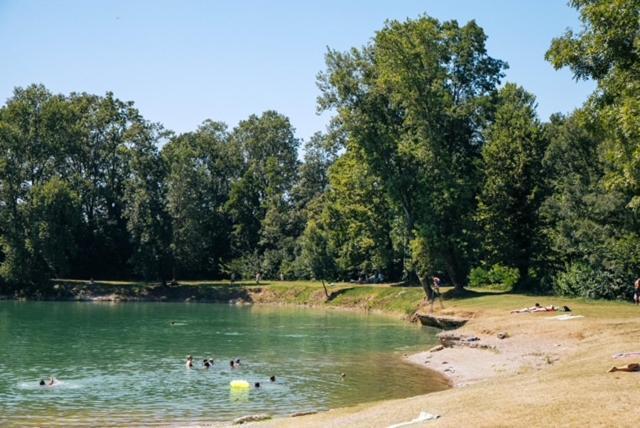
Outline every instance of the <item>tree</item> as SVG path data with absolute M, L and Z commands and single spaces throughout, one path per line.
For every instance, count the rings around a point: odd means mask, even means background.
M 129 168 L 130 174 L 125 184 L 124 195 L 125 206 L 124 215 L 127 220 L 127 227 L 132 241 L 133 251 L 131 262 L 135 272 L 141 275 L 145 280 L 160 279 L 164 281 L 169 273 L 167 269 L 169 265 L 170 225 L 169 216 L 165 207 L 167 168 L 164 160 L 160 155 L 158 148 L 158 143 L 163 134 L 161 126 L 146 123 L 136 125 L 130 129 L 127 138 L 130 142 Z
M 536 117 L 534 96 L 514 84 L 507 84 L 498 94 L 498 105 L 493 122 L 486 132 L 486 142 L 482 149 L 483 167 L 485 178 L 478 200 L 477 220 L 482 228 L 483 246 L 486 261 L 490 264 L 500 264 L 516 267 L 520 273 L 520 287 L 528 285 L 529 271 L 541 246 L 538 212 L 544 196 L 544 186 L 542 168 L 542 162 L 547 142 L 541 125 Z
M 640 114 L 640 44 L 637 39 L 640 28 L 640 0 L 573 0 L 569 3 L 579 11 L 584 28 L 577 34 L 569 30 L 562 36 L 553 40 L 546 56 L 556 69 L 567 66 L 572 70 L 576 79 L 585 79 L 592 78 L 598 81 L 598 89 L 594 94 L 591 101 L 594 106 L 597 120 L 601 121 L 605 132 L 605 154 L 611 170 L 607 171 L 606 183 L 608 187 L 630 192 L 628 199 L 628 206 L 637 211 L 640 206 L 640 124 L 637 119 Z
M 196 132 L 182 134 L 172 139 L 162 150 L 162 155 L 168 169 L 166 203 L 172 226 L 171 248 L 177 273 L 197 276 L 206 275 L 219 275 L 220 264 L 230 255 L 229 241 L 230 225 L 224 208 L 228 200 L 234 178 L 241 164 L 239 154 L 235 147 L 230 143 L 226 125 L 219 122 L 205 121 Z
M 72 93 L 68 99 L 73 117 L 71 155 L 68 160 L 68 172 L 66 176 L 81 197 L 81 206 L 84 219 L 79 245 L 78 259 L 74 262 L 78 274 L 85 277 L 96 277 L 100 276 L 112 278 L 127 277 L 129 264 L 132 254 L 131 243 L 127 229 L 127 221 L 124 216 L 124 188 L 129 175 L 128 145 L 127 135 L 132 126 L 144 126 L 144 120 L 131 102 L 120 101 L 109 92 L 103 97 L 84 93 L 80 94 Z
M 632 211 L 625 207 L 627 198 L 618 190 L 607 189 L 605 182 L 607 164 L 602 141 L 602 130 L 591 109 L 585 108 L 567 117 L 553 116 L 547 133 L 552 136 L 543 163 L 550 193 L 541 208 L 541 216 L 545 238 L 548 242 L 550 252 L 544 261 L 547 274 L 553 275 L 555 292 L 592 298 L 630 298 L 630 284 L 634 279 L 635 271 L 640 260 L 640 252 L 635 244 L 640 238 L 637 232 L 637 222 Z
M 81 222 L 79 196 L 71 189 L 70 185 L 58 177 L 54 177 L 46 182 L 33 187 L 30 193 L 29 204 L 26 208 L 30 231 L 25 245 L 30 254 L 30 266 L 33 271 L 31 277 L 46 280 L 51 276 L 60 277 L 69 273 L 71 262 L 76 254 L 77 248 L 77 235 L 78 227 Z
M 635 244 L 640 237 L 640 224 L 638 213 L 640 206 L 640 127 L 637 118 L 640 113 L 640 45 L 637 38 L 640 25 L 640 2 L 636 0 L 573 0 L 569 3 L 578 10 L 584 28 L 578 33 L 569 30 L 562 36 L 553 40 L 546 58 L 557 68 L 570 67 L 576 79 L 596 79 L 598 87 L 579 116 L 567 120 L 566 128 L 575 129 L 577 125 L 584 130 L 569 139 L 562 132 L 558 144 L 570 142 L 579 147 L 581 142 L 593 153 L 583 170 L 558 180 L 558 192 L 548 200 L 547 213 L 555 224 L 549 232 L 556 251 L 565 262 L 565 268 L 557 275 L 556 285 L 561 291 L 596 297 L 622 297 L 629 293 L 627 284 L 632 280 L 640 255 Z
M 488 118 L 491 96 L 495 91 L 506 64 L 487 55 L 485 47 L 486 35 L 473 20 L 461 28 L 455 20 L 442 23 L 424 15 L 417 20 L 389 21 L 369 46 L 344 53 L 329 51 L 326 57 L 327 70 L 319 75 L 319 85 L 322 92 L 319 102 L 320 109 L 334 109 L 338 112 L 335 121 L 348 135 L 348 148 L 361 153 L 373 173 L 381 178 L 388 196 L 404 215 L 409 241 L 415 233 L 423 237 L 439 265 L 443 266 L 458 289 L 464 286 L 469 263 L 468 257 L 472 239 L 470 225 L 479 179 L 478 161 L 482 139 L 480 131 Z
M 16 88 L 13 96 L 0 111 L 0 229 L 3 260 L 0 266 L 0 274 L 5 281 L 14 285 L 36 285 L 50 273 L 64 273 L 68 265 L 67 256 L 73 253 L 73 246 L 56 248 L 59 254 L 54 254 L 52 245 L 68 243 L 68 229 L 63 222 L 68 221 L 70 226 L 74 224 L 73 208 L 74 200 L 71 190 L 57 178 L 58 169 L 62 169 L 70 151 L 68 139 L 71 126 L 64 97 L 53 95 L 41 85 L 32 85 L 26 88 Z
M 286 117 L 274 111 L 268 111 L 259 116 L 253 115 L 241 122 L 233 131 L 231 136 L 232 142 L 242 154 L 243 163 L 239 179 L 233 183 L 226 209 L 233 223 L 231 237 L 233 250 L 236 256 L 253 254 L 262 260 L 262 269 L 265 277 L 276 276 L 283 264 L 293 261 L 294 239 L 296 235 L 295 216 L 290 215 L 293 209 L 292 189 L 298 176 L 297 150 L 299 142 L 294 135 L 294 129 Z
M 391 239 L 391 221 L 393 210 L 389 204 L 380 179 L 372 174 L 365 163 L 348 151 L 334 163 L 330 170 L 330 186 L 325 196 L 325 201 L 322 217 L 329 245 L 333 250 L 336 264 L 340 274 L 351 278 L 371 274 L 377 271 L 384 271 L 387 275 L 392 269 L 394 254 Z

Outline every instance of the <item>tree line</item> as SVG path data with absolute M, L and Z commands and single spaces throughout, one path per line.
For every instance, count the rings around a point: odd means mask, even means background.
M 0 110 L 0 277 L 5 288 L 45 287 L 51 277 L 163 280 L 186 278 L 252 277 L 258 271 L 266 278 L 307 278 L 351 280 L 379 274 L 392 281 L 424 279 L 427 274 L 441 272 L 457 288 L 505 281 L 522 290 L 608 298 L 628 297 L 640 260 L 640 77 L 640 1 L 573 0 L 584 27 L 554 39 L 546 55 L 555 68 L 570 67 L 576 79 L 595 79 L 598 88 L 581 108 L 567 115 L 555 114 L 546 123 L 537 116 L 535 96 L 516 84 L 502 82 L 508 64 L 487 54 L 485 31 L 474 22 L 441 21 L 425 16 L 404 21 L 388 21 L 365 46 L 344 52 L 328 50 L 325 70 L 318 74 L 318 109 L 333 113 L 330 125 L 303 144 L 287 117 L 273 110 L 251 116 L 232 127 L 208 119 L 195 131 L 177 134 L 145 119 L 133 105 L 107 93 L 104 97 L 83 93 L 53 94 L 40 84 L 18 89 Z

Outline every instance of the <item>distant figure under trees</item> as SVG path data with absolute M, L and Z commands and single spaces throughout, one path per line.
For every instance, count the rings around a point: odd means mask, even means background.
M 443 300 L 440 291 L 440 286 L 441 282 L 440 278 L 436 275 L 434 275 L 432 279 L 431 292 L 430 312 L 433 312 L 433 308 L 436 298 L 438 298 L 440 303 L 441 309 L 444 309 Z

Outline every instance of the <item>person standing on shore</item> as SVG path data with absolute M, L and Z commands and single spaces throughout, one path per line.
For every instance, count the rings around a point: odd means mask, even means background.
M 640 305 L 640 278 L 638 278 L 634 283 L 634 301 L 636 305 Z
M 438 298 L 440 302 L 441 309 L 444 309 L 443 300 L 440 291 L 440 285 L 441 281 L 439 277 L 437 275 L 433 275 L 433 282 L 431 286 L 431 295 L 430 312 L 433 312 L 433 308 L 436 298 Z

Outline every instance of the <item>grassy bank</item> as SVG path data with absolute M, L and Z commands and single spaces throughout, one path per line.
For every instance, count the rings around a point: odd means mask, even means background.
M 412 315 L 420 306 L 424 297 L 423 289 L 416 287 L 394 287 L 387 285 L 366 285 L 342 283 L 327 285 L 328 299 L 321 283 L 314 281 L 265 281 L 258 285 L 252 282 L 206 281 L 180 281 L 179 285 L 167 286 L 151 283 L 119 281 L 98 281 L 94 282 L 62 279 L 53 281 L 53 287 L 40 297 L 48 299 L 70 300 L 169 301 L 210 302 L 225 302 L 287 304 L 349 308 L 367 311 L 379 311 L 404 317 Z
M 39 297 L 46 299 L 75 300 L 139 300 L 162 301 L 217 302 L 227 303 L 231 300 L 246 303 L 267 303 L 338 307 L 378 311 L 406 317 L 411 315 L 424 306 L 424 293 L 420 287 L 399 287 L 386 284 L 375 285 L 340 283 L 327 285 L 328 299 L 321 283 L 316 281 L 265 281 L 258 285 L 249 281 L 231 283 L 227 281 L 182 281 L 177 285 L 172 286 L 132 281 L 97 281 L 92 284 L 88 281 L 60 279 L 52 281 L 53 286 Z M 446 298 L 448 289 L 444 287 L 446 313 L 458 313 L 507 312 L 514 309 L 532 305 L 537 302 L 543 304 L 567 305 L 590 317 L 621 317 L 636 316 L 638 312 L 634 306 L 628 302 L 596 300 L 515 294 L 481 289 L 468 289 L 464 296 Z

